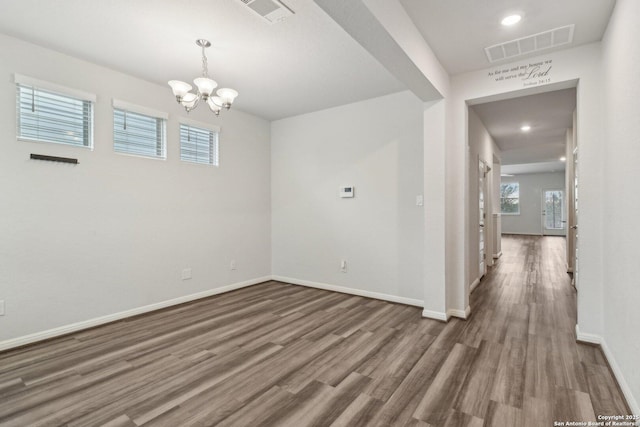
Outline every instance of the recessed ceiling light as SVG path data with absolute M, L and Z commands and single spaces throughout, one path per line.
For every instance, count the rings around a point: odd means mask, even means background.
M 562 162 L 566 162 L 566 157 L 563 156 L 562 158 L 561 156 L 559 160 Z
M 530 131 L 531 130 L 531 126 L 527 125 L 523 125 L 521 128 L 521 131 L 526 132 Z
M 518 14 L 513 14 L 515 15 L 509 15 L 502 19 L 501 24 L 504 26 L 510 26 L 514 25 L 519 22 L 522 18 L 522 16 Z

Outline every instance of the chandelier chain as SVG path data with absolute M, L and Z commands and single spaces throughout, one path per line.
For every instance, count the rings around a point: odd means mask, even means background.
M 205 52 L 205 46 L 202 46 L 202 63 L 203 73 L 203 77 L 208 77 L 208 61 Z

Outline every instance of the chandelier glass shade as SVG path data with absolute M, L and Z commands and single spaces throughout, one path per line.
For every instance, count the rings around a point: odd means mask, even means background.
M 190 91 L 194 88 L 190 84 L 177 80 L 172 80 L 168 82 L 178 103 L 184 107 L 187 112 L 189 112 L 196 108 L 200 101 L 204 101 L 217 116 L 222 109 L 229 110 L 235 99 L 238 95 L 238 92 L 229 88 L 221 88 L 216 91 L 214 96 L 214 91 L 218 85 L 217 82 L 209 78 L 207 58 L 205 53 L 205 49 L 211 46 L 210 42 L 204 39 L 197 39 L 196 44 L 202 48 L 202 76 L 194 79 L 194 83 L 197 89 L 195 93 Z

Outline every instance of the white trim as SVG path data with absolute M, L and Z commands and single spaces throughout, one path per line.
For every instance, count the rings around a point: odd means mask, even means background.
M 582 333 L 580 332 L 578 324 L 577 323 L 575 329 L 576 333 L 577 341 L 587 343 L 600 345 L 601 344 L 603 340 L 601 336 L 593 334 Z
M 476 287 L 480 284 L 480 279 L 482 278 L 477 278 L 471 283 L 470 288 L 470 293 L 474 291 Z
M 133 154 L 121 151 L 116 151 L 115 148 L 115 143 L 113 146 L 113 153 L 123 156 L 136 158 L 143 159 L 148 159 L 160 161 L 165 161 L 167 160 L 166 145 L 166 140 L 165 142 L 164 153 L 163 157 L 154 156 L 150 156 L 138 154 Z
M 502 251 L 498 252 L 497 254 L 493 254 L 493 259 L 499 259 L 502 255 L 503 254 Z
M 608 363 L 629 406 L 632 414 L 640 414 L 640 407 L 622 373 L 622 372 L 604 338 L 598 335 L 585 333 L 580 332 L 578 325 L 576 323 L 576 331 L 577 341 L 595 344 L 600 346 Z
M 445 322 L 449 321 L 448 320 L 448 315 L 442 312 L 438 312 L 430 310 L 424 309 L 422 313 L 422 317 L 433 319 Z
M 465 310 L 452 309 L 448 309 L 445 313 L 428 310 L 423 310 L 422 316 L 425 317 L 443 321 L 448 322 L 451 317 L 459 318 L 465 320 L 470 316 L 471 312 L 470 306 L 467 306 Z
M 112 105 L 114 109 L 118 109 L 125 110 L 131 112 L 162 119 L 166 121 L 170 115 L 168 113 L 157 110 L 147 107 L 138 105 L 112 98 Z
M 40 139 L 35 139 L 24 137 L 17 135 L 15 140 L 22 142 L 42 144 L 53 144 L 83 149 L 87 149 L 91 151 L 94 149 L 92 140 L 90 141 L 91 145 L 83 145 L 63 142 L 57 141 L 48 141 Z M 93 136 L 90 137 L 93 138 Z
M 220 131 L 220 126 L 214 125 L 184 117 L 180 116 L 178 120 L 180 124 L 184 124 L 185 125 L 208 130 L 219 133 Z
M 446 313 L 447 319 L 451 317 L 455 317 L 460 318 L 465 320 L 470 316 L 471 312 L 470 306 L 467 306 L 465 310 L 449 309 L 448 309 Z
M 14 76 L 14 83 L 24 85 L 31 86 L 37 89 L 43 89 L 43 90 L 55 92 L 95 103 L 97 101 L 97 97 L 94 93 L 87 92 L 57 84 L 15 73 Z
M 269 281 L 271 280 L 271 276 L 266 276 L 232 284 L 193 294 L 187 295 L 164 301 L 116 313 L 75 323 L 24 336 L 3 341 L 0 342 L 0 351 L 2 351 L 67 334 L 145 313 L 176 305 L 227 292 Z
M 509 232 L 503 231 L 502 230 L 501 235 L 519 235 L 538 236 L 542 236 L 542 234 L 538 233 L 532 233 L 514 232 Z
M 414 306 L 423 307 L 423 301 L 421 300 L 374 292 L 341 286 L 310 281 L 274 275 L 272 276 L 272 280 L 284 282 L 297 285 L 338 292 L 370 298 Z

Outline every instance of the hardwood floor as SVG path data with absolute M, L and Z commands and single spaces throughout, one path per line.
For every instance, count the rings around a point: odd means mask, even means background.
M 552 426 L 554 421 L 594 421 L 597 414 L 625 414 L 629 412 L 599 348 L 575 343 L 575 292 L 564 270 L 564 238 L 507 237 L 502 240 L 504 255 L 471 296 L 472 316 L 468 321 L 453 319 L 447 324 L 422 318 L 419 308 L 274 282 L 270 282 L 141 316 L 0 354 L 0 425 L 7 426 L 193 426 L 449 426 Z

